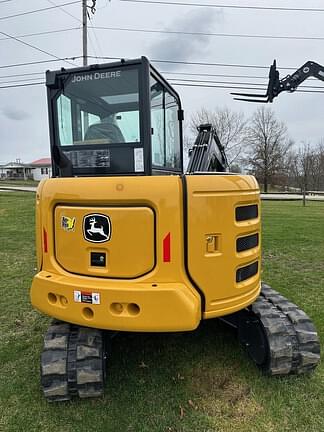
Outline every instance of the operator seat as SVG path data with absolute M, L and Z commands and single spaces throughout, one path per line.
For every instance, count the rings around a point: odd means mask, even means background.
M 118 126 L 110 122 L 103 122 L 99 123 L 96 123 L 88 127 L 84 137 L 84 141 L 103 139 L 107 140 L 108 139 L 110 143 L 124 143 L 125 141 L 123 135 Z

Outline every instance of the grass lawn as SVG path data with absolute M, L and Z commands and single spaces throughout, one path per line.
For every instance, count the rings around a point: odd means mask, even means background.
M 37 187 L 39 183 L 39 181 L 29 179 L 27 180 L 1 180 L 0 183 L 0 187 L 3 186 L 22 186 Z
M 304 377 L 268 378 L 261 375 L 239 347 L 231 330 L 216 320 L 205 322 L 194 332 L 178 334 L 121 334 L 114 340 L 108 372 L 108 382 L 104 399 L 48 404 L 42 397 L 39 381 L 39 359 L 43 335 L 49 322 L 48 318 L 33 310 L 29 302 L 29 289 L 35 269 L 34 246 L 34 194 L 10 192 L 0 194 L 0 431 L 9 432 L 25 431 L 68 432 L 72 431 L 121 432 L 186 432 L 238 431 L 281 432 L 324 432 L 324 368 L 321 364 L 313 375 Z M 265 202 L 263 206 L 264 228 L 263 236 L 264 258 L 263 279 L 302 307 L 313 319 L 324 342 L 324 203 L 310 202 L 304 209 L 300 202 Z

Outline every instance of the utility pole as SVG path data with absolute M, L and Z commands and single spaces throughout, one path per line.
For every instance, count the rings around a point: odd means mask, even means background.
M 87 21 L 88 17 L 87 6 L 87 0 L 82 0 L 82 26 L 83 58 L 83 66 L 86 66 L 88 63 L 87 39 Z M 84 126 L 83 134 L 88 129 L 89 125 L 89 116 L 87 112 L 83 112 L 83 118 Z
M 83 50 L 83 65 L 86 66 L 87 64 L 88 59 L 87 42 L 87 14 L 88 16 L 87 9 L 87 0 L 82 0 L 82 30 Z

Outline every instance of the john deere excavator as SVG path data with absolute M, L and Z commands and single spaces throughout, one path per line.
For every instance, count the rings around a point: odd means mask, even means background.
M 37 190 L 36 207 L 37 253 L 38 271 L 32 282 L 31 299 L 33 306 L 54 319 L 45 336 L 41 362 L 41 382 L 44 395 L 49 402 L 99 396 L 104 392 L 109 334 L 120 331 L 153 332 L 172 332 L 193 330 L 205 319 L 219 318 L 237 328 L 239 339 L 257 365 L 266 373 L 272 375 L 300 374 L 314 370 L 320 358 L 320 345 L 314 325 L 305 313 L 292 303 L 260 281 L 261 252 L 259 187 L 254 177 L 229 173 L 224 150 L 212 125 L 201 125 L 191 153 L 187 173 L 183 172 L 182 108 L 179 96 L 166 80 L 143 58 L 46 73 L 53 177 L 41 182 Z

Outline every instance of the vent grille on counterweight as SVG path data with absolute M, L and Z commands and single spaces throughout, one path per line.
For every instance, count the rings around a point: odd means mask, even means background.
M 251 249 L 259 245 L 259 235 L 258 233 L 250 235 L 238 238 L 236 242 L 236 248 L 237 252 L 240 252 Z
M 258 206 L 256 205 L 247 205 L 249 206 L 244 206 L 236 207 L 235 211 L 236 221 L 239 221 L 237 222 L 253 219 L 258 217 Z
M 251 264 L 241 268 L 237 270 L 236 275 L 236 283 L 241 282 L 257 274 L 258 270 L 258 262 L 255 262 Z

